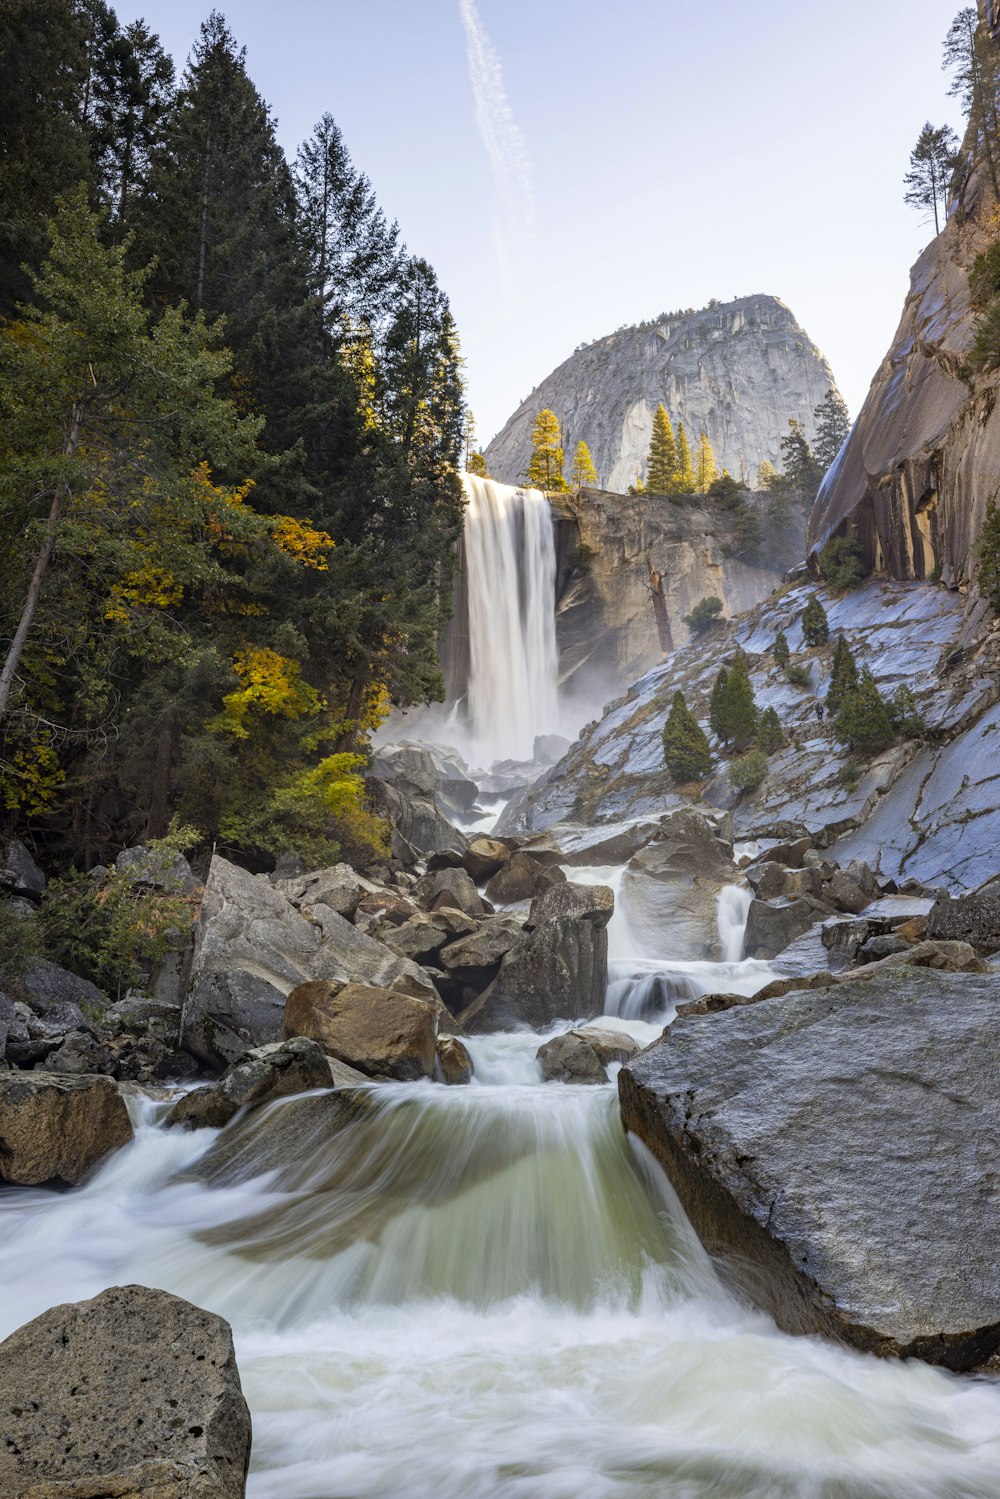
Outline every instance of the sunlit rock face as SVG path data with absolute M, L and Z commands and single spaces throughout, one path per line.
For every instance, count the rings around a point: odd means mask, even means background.
M 530 430 L 537 411 L 548 407 L 558 416 L 568 461 L 579 439 L 587 442 L 603 489 L 624 491 L 644 474 L 656 408 L 662 401 L 675 424 L 682 419 L 693 447 L 702 429 L 709 435 L 719 466 L 752 483 L 762 460 L 780 463 L 779 441 L 792 417 L 801 420 L 810 439 L 815 434 L 814 409 L 835 382 L 829 364 L 778 297 L 755 295 L 689 313 L 662 316 L 652 322 L 621 330 L 578 349 L 531 393 L 485 450 L 489 470 L 497 479 L 516 484 L 525 472 L 531 453 Z

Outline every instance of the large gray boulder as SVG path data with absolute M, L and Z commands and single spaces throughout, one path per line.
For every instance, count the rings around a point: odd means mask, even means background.
M 549 1081 L 586 1084 L 603 1084 L 608 1082 L 607 1065 L 625 1062 L 638 1053 L 639 1045 L 632 1037 L 622 1032 L 605 1029 L 598 1024 L 576 1028 L 553 1038 L 541 1046 L 536 1054 L 544 1078 Z
M 44 893 L 47 879 L 23 843 L 16 839 L 12 839 L 0 848 L 0 895 L 20 894 L 37 897 Z
M 224 1068 L 239 1060 L 250 1048 L 278 1040 L 287 996 L 296 985 L 315 979 L 370 983 L 433 999 L 437 998 L 432 981 L 417 965 L 356 928 L 330 906 L 319 900 L 298 910 L 280 889 L 215 855 L 210 868 L 195 941 L 190 984 L 183 1011 L 184 1045 L 209 1066 Z
M 243 1499 L 251 1446 L 251 1422 L 236 1364 L 231 1331 L 225 1320 L 163 1291 L 132 1285 L 113 1288 L 88 1301 L 56 1306 L 15 1331 L 0 1346 L 0 1406 L 4 1439 L 0 1444 L 0 1494 L 9 1499 Z
M 77 1185 L 109 1155 L 132 1140 L 133 1132 L 126 1107 L 115 1083 L 105 1076 L 76 1077 L 34 1071 L 0 1073 L 0 1179 L 14 1184 L 31 1186 L 54 1182 Z
M 928 916 L 927 934 L 930 939 L 968 942 L 981 954 L 990 954 L 1000 951 L 1000 876 L 968 894 L 952 898 L 944 894 L 937 899 Z
M 717 933 L 717 897 L 720 889 L 738 878 L 731 844 L 722 836 L 715 820 L 692 808 L 683 808 L 661 818 L 656 838 L 646 843 L 629 861 L 622 884 L 622 903 L 631 921 L 640 927 L 662 929 L 669 926 L 671 955 L 678 959 L 691 960 L 719 957 Z
M 560 1019 L 576 1019 L 602 1012 L 607 979 L 607 927 L 614 910 L 614 894 L 608 887 L 580 885 L 565 881 L 555 885 L 533 901 L 525 933 L 503 957 L 498 975 L 488 989 L 463 1011 L 459 1019 L 466 1028 L 479 1032 L 508 1029 L 524 1024 L 541 1029 Z
M 168 1126 L 178 1125 L 187 1128 L 222 1128 L 242 1109 L 319 1088 L 328 1088 L 334 1085 L 330 1062 L 316 1042 L 302 1036 L 251 1050 L 242 1062 L 231 1068 L 214 1084 L 185 1093 L 170 1110 L 164 1122 Z
M 624 1122 L 660 1159 L 708 1252 L 724 1258 L 747 1293 L 763 1305 L 786 1331 L 824 1333 L 876 1354 L 920 1358 L 961 1370 L 980 1367 L 1000 1344 L 1000 1284 L 996 1272 L 996 1164 L 1000 1150 L 1000 1056 L 996 1043 L 1000 975 L 956 975 L 896 969 L 871 977 L 675 1022 L 664 1041 L 646 1050 L 622 1070 L 618 1081 Z
M 807 932 L 818 921 L 829 916 L 829 907 L 809 896 L 802 896 L 794 899 L 779 898 L 766 901 L 758 898 L 752 901 L 748 913 L 744 936 L 744 953 L 747 958 L 769 959 L 774 958 Z
M 394 828 L 393 855 L 410 864 L 409 850 L 421 855 L 452 853 L 460 858 L 469 840 L 451 821 L 470 810 L 475 803 L 478 788 L 465 774 L 460 763 L 448 756 L 416 745 L 387 746 L 376 754 L 366 782 L 377 808 Z

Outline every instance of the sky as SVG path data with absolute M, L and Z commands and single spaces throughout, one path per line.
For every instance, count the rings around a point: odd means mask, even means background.
M 387 0 L 217 0 L 246 55 L 249 72 L 276 117 L 280 141 L 290 155 L 328 110 L 412 252 L 430 260 L 452 302 L 465 355 L 468 395 L 483 446 L 525 396 L 579 344 L 667 310 L 761 292 L 780 296 L 827 358 L 855 416 L 899 321 L 911 264 L 934 232 L 901 198 L 909 154 L 924 122 L 961 124 L 941 66 L 941 44 L 959 0 L 839 0 L 835 6 L 792 0 Z M 143 15 L 181 68 L 211 0 L 148 0 L 114 5 L 123 23 Z

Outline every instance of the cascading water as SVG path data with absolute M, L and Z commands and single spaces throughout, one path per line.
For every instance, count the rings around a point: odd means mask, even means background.
M 468 501 L 463 540 L 469 635 L 468 719 L 474 750 L 483 763 L 504 759 L 528 760 L 532 755 L 535 736 L 558 728 L 558 663 L 555 630 L 555 552 L 551 509 L 541 491 L 513 487 L 467 474 L 464 479 Z
M 743 886 L 726 886 L 719 893 L 717 900 L 717 922 L 719 942 L 724 962 L 738 964 L 743 958 L 744 937 L 749 909 L 752 898 L 750 890 Z

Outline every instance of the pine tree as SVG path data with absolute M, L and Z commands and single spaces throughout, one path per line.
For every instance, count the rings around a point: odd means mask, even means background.
M 823 472 L 806 437 L 802 423 L 797 418 L 790 418 L 788 433 L 779 440 L 783 459 L 783 471 L 781 477 L 787 487 L 810 505 L 815 497 Z
M 922 129 L 910 157 L 910 169 L 903 180 L 906 188 L 904 200 L 908 205 L 921 209 L 934 218 L 935 236 L 941 231 L 939 209 L 943 210 L 958 151 L 958 141 L 954 131 L 947 125 L 936 127 L 927 122 Z
M 803 638 L 808 648 L 825 644 L 829 638 L 829 626 L 825 610 L 818 596 L 813 594 L 805 606 L 801 618 Z
M 598 483 L 598 475 L 586 443 L 581 439 L 577 444 L 571 470 L 571 482 L 573 487 L 596 487 Z
M 706 433 L 703 430 L 700 434 L 697 456 L 695 462 L 696 489 L 698 493 L 706 494 L 718 476 L 718 470 L 713 450 Z
M 709 714 L 709 725 L 712 731 L 720 740 L 724 740 L 729 736 L 725 733 L 726 723 L 726 689 L 728 678 L 728 673 L 726 667 L 722 666 L 717 674 L 710 697 Z
M 996 46 L 980 24 L 976 8 L 968 5 L 957 14 L 945 39 L 943 67 L 954 71 L 948 95 L 960 98 L 974 141 L 974 159 L 986 161 L 995 195 L 1000 195 L 1000 176 L 997 157 L 998 123 L 998 76 L 1000 61 Z
M 536 415 L 531 434 L 532 452 L 524 480 L 528 486 L 550 492 L 559 492 L 568 489 L 563 470 L 564 457 L 558 420 L 551 410 L 543 409 Z
M 1000 509 L 992 499 L 987 503 L 985 517 L 978 544 L 978 567 L 977 582 L 981 596 L 986 599 L 995 613 L 1000 615 Z
M 696 492 L 697 482 L 688 442 L 683 422 L 678 423 L 676 442 L 677 459 L 669 494 L 678 497 L 691 495 Z
M 865 753 L 877 753 L 891 745 L 895 736 L 887 706 L 879 691 L 870 669 L 866 667 L 861 672 L 857 687 L 845 696 L 836 717 L 836 732 L 838 739 L 845 743 L 850 750 Z
M 701 779 L 709 774 L 711 767 L 711 751 L 707 737 L 687 707 L 682 693 L 678 690 L 674 695 L 663 733 L 663 749 L 666 766 L 674 780 L 679 782 Z
M 766 755 L 771 755 L 783 747 L 785 738 L 776 710 L 772 707 L 768 707 L 762 714 L 758 725 L 757 738 L 757 745 L 760 751 Z
M 727 741 L 739 744 L 749 740 L 754 734 L 757 727 L 758 715 L 749 674 L 749 664 L 746 656 L 741 650 L 736 653 L 729 670 L 721 706 L 723 736 Z
M 835 718 L 846 696 L 857 688 L 858 682 L 858 671 L 855 659 L 845 636 L 839 635 L 834 654 L 830 680 L 826 696 L 827 713 L 831 718 Z
M 816 423 L 816 435 L 814 449 L 815 461 L 824 474 L 833 463 L 850 432 L 851 426 L 846 404 L 838 391 L 831 387 L 814 411 L 814 419 Z
M 789 664 L 790 654 L 788 643 L 784 632 L 779 630 L 776 635 L 772 649 L 772 655 L 775 662 L 784 669 Z
M 777 476 L 777 472 L 773 463 L 767 459 L 763 459 L 759 465 L 758 470 L 758 488 L 763 491 L 767 491 L 771 489 Z
M 489 473 L 485 457 L 481 452 L 474 451 L 470 453 L 466 465 L 467 472 L 478 477 L 486 479 L 491 477 Z
M 670 495 L 677 465 L 677 453 L 673 429 L 665 406 L 661 403 L 654 414 L 651 440 L 648 458 L 645 489 L 649 494 Z

